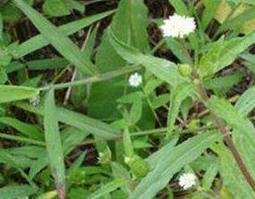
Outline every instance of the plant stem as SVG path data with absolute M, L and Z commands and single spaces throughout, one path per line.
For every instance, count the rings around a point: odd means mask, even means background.
M 77 86 L 85 84 L 107 80 L 123 75 L 136 71 L 142 68 L 142 66 L 138 65 L 134 65 L 130 66 L 124 67 L 121 69 L 117 70 L 101 74 L 98 74 L 94 76 L 84 79 L 71 82 L 55 84 L 56 85 L 50 85 L 45 87 L 39 88 L 40 91 L 44 91 L 46 90 L 53 89 L 58 90 L 56 89 L 61 89 L 69 87 Z
M 0 138 L 6 139 L 14 141 L 27 143 L 36 145 L 41 146 L 45 146 L 45 143 L 40 141 L 32 140 L 34 139 L 24 138 L 19 136 L 4 134 L 5 133 L 0 133 Z
M 163 40 L 160 40 L 158 44 L 151 50 L 151 54 L 153 54 L 165 44 L 165 39 L 161 39 Z
M 231 152 L 243 175 L 248 183 L 255 192 L 255 182 L 248 170 L 241 157 L 240 154 L 234 144 L 230 135 L 230 131 L 226 128 L 224 123 L 216 114 L 211 111 L 210 111 L 213 118 L 220 131 L 220 132 L 224 137 L 224 139 Z M 202 98 L 205 102 L 209 100 L 209 98 L 205 89 L 201 83 L 200 82 L 197 86 L 198 91 Z

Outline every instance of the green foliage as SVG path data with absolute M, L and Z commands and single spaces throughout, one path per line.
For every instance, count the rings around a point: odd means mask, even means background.
M 244 198 L 251 199 L 255 198 L 255 192 L 244 174 L 244 168 L 239 159 L 232 156 L 235 152 L 229 143 L 233 143 L 251 178 L 255 180 L 255 149 L 254 128 L 255 89 L 254 85 L 255 59 L 253 46 L 255 42 L 254 15 L 255 3 L 250 0 L 208 0 L 188 1 L 184 0 L 154 1 L 132 0 L 106 1 L 50 0 L 35 1 L 29 0 L 1 0 L 0 5 L 0 178 L 0 199 L 35 198 L 39 199 L 68 198 L 72 199 L 99 198 L 119 199 L 186 198 L 198 199 L 205 198 Z M 196 24 L 195 31 L 183 37 L 165 37 L 160 27 L 169 17 L 165 13 L 176 13 L 182 16 L 193 17 Z M 186 191 L 179 181 L 184 173 L 194 174 L 196 179 Z M 173 27 L 169 27 L 169 31 L 182 31 L 190 27 L 177 24 Z M 219 132 L 224 133 L 229 132 L 231 136 L 222 136 Z
M 138 199 L 143 198 L 151 198 L 166 185 L 176 172 L 178 172 L 182 167 L 195 160 L 208 146 L 218 140 L 218 136 L 213 132 L 209 132 L 193 138 L 173 148 L 171 155 L 165 153 L 160 155 L 161 156 L 154 170 L 153 170 L 143 179 L 129 198 L 131 199 L 134 198 Z
M 35 193 L 37 191 L 34 188 L 28 185 L 18 185 L 20 186 L 15 185 L 14 186 L 10 186 L 1 188 L 0 191 L 1 196 L 0 197 L 3 199 L 14 199 L 20 197 L 27 197 Z
M 132 46 L 136 47 L 143 51 L 148 51 L 149 46 L 148 41 L 148 37 L 146 29 L 148 24 L 147 13 L 147 9 L 144 4 L 142 0 L 122 0 L 119 5 L 116 14 L 113 18 L 110 27 L 107 29 L 110 29 L 122 40 L 126 42 Z M 105 83 L 99 83 L 92 85 L 91 95 L 91 99 L 88 106 L 89 114 L 94 117 L 99 118 L 115 119 L 119 117 L 119 113 L 116 109 L 117 104 L 116 100 L 124 94 L 127 89 L 125 85 L 126 78 L 120 76 L 119 78 L 111 80 Z M 99 47 L 98 52 L 96 56 L 96 64 L 100 72 L 106 72 L 125 67 L 126 63 L 117 53 L 117 52 L 111 45 L 109 41 L 109 37 L 106 30 L 103 36 L 101 45 Z M 105 106 L 108 109 L 104 109 Z M 103 94 L 104 98 L 101 97 Z M 103 109 L 106 111 L 101 111 Z
M 60 53 L 71 63 L 75 65 L 85 74 L 95 74 L 96 70 L 94 66 L 89 63 L 86 59 L 84 59 L 82 54 L 79 50 L 77 46 L 69 39 L 60 33 L 59 30 L 40 14 L 40 13 L 33 9 L 22 1 L 14 1 L 19 8 L 29 17 L 36 27 L 40 30 L 43 35 L 59 52 Z
M 5 103 L 20 100 L 35 97 L 39 94 L 39 90 L 37 89 L 27 87 L 17 86 L 12 86 L 0 85 L 0 92 L 3 93 L 0 97 L 0 103 Z
M 223 146 L 215 146 L 214 148 L 217 153 L 219 154 L 221 163 L 220 166 L 220 172 L 224 179 L 224 184 L 231 192 L 235 197 L 236 198 L 252 198 L 254 197 L 254 193 L 249 186 L 243 177 L 238 168 L 231 155 L 227 149 Z
M 49 161 L 54 179 L 55 179 L 56 188 L 61 198 L 64 198 L 65 192 L 65 170 L 63 153 L 58 124 L 58 121 L 54 118 L 56 118 L 56 112 L 57 110 L 55 106 L 54 97 L 54 91 L 50 90 L 46 97 L 44 107 L 44 111 L 45 115 L 44 119 L 45 139 L 47 151 L 48 153 Z

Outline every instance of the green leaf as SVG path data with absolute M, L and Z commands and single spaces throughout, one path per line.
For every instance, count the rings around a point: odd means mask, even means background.
M 44 106 L 44 111 L 45 115 L 44 120 L 45 136 L 46 146 L 48 154 L 50 166 L 51 166 L 52 174 L 55 180 L 55 183 L 58 194 L 61 199 L 65 198 L 65 169 L 63 153 L 60 135 L 57 118 L 57 110 L 55 106 L 54 97 L 54 92 L 55 91 L 51 90 L 47 93 Z
M 243 117 L 229 102 L 224 99 L 221 99 L 215 96 L 213 96 L 206 102 L 206 106 L 219 117 L 226 121 L 228 125 L 236 130 L 244 136 L 248 138 L 253 146 L 255 146 L 255 134 L 254 136 L 255 129 L 253 125 L 248 119 Z
M 22 163 L 17 160 L 17 157 L 19 156 L 14 156 L 10 154 L 10 153 L 3 149 L 0 149 L 0 162 L 3 163 L 7 164 L 14 168 L 18 170 L 23 178 L 27 180 L 27 182 L 29 182 L 34 188 L 35 186 L 34 184 L 27 175 L 22 169 L 21 167 Z
M 35 193 L 36 193 L 36 189 L 28 185 L 15 185 L 13 186 L 6 186 L 2 188 L 0 188 L 0 199 L 15 199 L 24 197 L 24 198 L 29 196 Z
M 255 108 L 255 86 L 253 86 L 245 91 L 241 96 L 235 105 L 235 107 L 241 115 L 246 116 Z
M 59 31 L 66 36 L 70 35 L 76 32 L 81 29 L 86 27 L 101 19 L 106 17 L 112 14 L 115 11 L 108 11 L 95 15 L 86 17 L 82 19 L 63 25 L 59 27 L 58 28 Z M 42 35 L 37 35 L 22 43 L 21 43 L 16 52 L 15 55 L 18 58 L 20 58 L 26 55 L 43 47 L 48 45 L 50 42 Z
M 46 151 L 44 152 L 46 153 L 42 153 L 41 156 L 42 157 L 40 157 L 35 161 L 31 164 L 29 172 L 29 176 L 32 180 L 43 168 L 45 168 L 49 163 Z
M 78 69 L 84 73 L 84 74 L 88 74 L 91 75 L 96 73 L 95 67 L 89 62 L 85 59 L 84 58 L 82 53 L 77 46 L 56 27 L 52 24 L 38 12 L 28 5 L 21 0 L 13 0 L 16 5 L 23 11 L 36 27 L 49 42 L 71 63 L 78 67 Z
M 217 77 L 213 79 L 209 79 L 204 82 L 204 85 L 206 89 L 210 89 L 218 91 L 226 92 L 230 89 L 235 85 L 236 85 L 242 80 L 242 76 L 241 73 L 237 72 L 234 73 L 230 75 Z
M 142 115 L 143 104 L 141 99 L 138 100 L 132 104 L 132 106 L 130 112 L 130 119 L 133 125 L 134 124 L 135 124 L 141 119 Z
M 245 136 L 242 132 L 237 129 L 234 129 L 232 139 L 233 137 L 233 141 L 241 155 L 251 174 L 255 177 L 255 168 L 254 170 L 255 164 L 255 159 L 253 155 L 255 153 L 255 149 L 253 143 L 250 142 L 249 137 Z M 238 112 L 242 117 L 247 118 L 248 114 L 254 109 L 254 87 L 252 87 L 245 91 L 245 92 L 239 99 L 236 104 L 235 107 Z
M 0 103 L 5 103 L 14 101 L 21 100 L 34 97 L 38 95 L 39 94 L 39 90 L 34 88 L 18 86 L 14 86 L 0 85 Z
M 219 163 L 217 160 L 216 162 L 210 165 L 206 171 L 203 177 L 202 184 L 203 184 L 203 188 L 207 190 L 211 190 L 210 189 L 212 186 L 216 176 L 217 176 L 219 168 L 218 169 L 219 165 Z
M 243 27 L 245 26 L 243 25 L 249 21 L 253 20 L 255 16 L 255 8 L 253 7 L 249 8 L 248 6 L 247 9 L 232 19 L 227 19 L 227 21 L 221 25 L 217 31 L 218 32 L 223 32 L 229 29 L 231 30 L 238 31 L 242 30 L 242 26 Z M 244 28 L 243 28 L 244 30 L 246 29 Z
M 67 128 L 62 131 L 61 132 L 62 137 L 61 135 L 63 145 L 63 149 L 64 155 L 66 155 L 68 154 L 78 145 L 89 135 L 89 133 L 83 130 L 75 129 L 77 128 L 69 127 L 71 128 Z
M 195 88 L 194 88 L 193 84 L 182 84 L 171 90 L 170 99 L 170 103 L 167 121 L 167 128 L 168 128 L 167 132 L 167 136 L 170 136 L 172 132 L 174 129 L 175 122 L 180 110 L 180 107 L 182 103 L 188 96 L 192 96 L 195 92 Z
M 216 145 L 211 148 L 219 155 L 221 164 L 220 165 L 220 174 L 223 178 L 223 183 L 228 189 L 231 192 L 235 199 L 241 199 L 245 198 L 250 199 L 255 198 L 255 194 L 244 178 L 236 163 L 236 161 L 234 160 L 232 155 L 225 146 L 221 145 Z
M 153 109 L 156 109 L 161 107 L 167 104 L 170 100 L 169 94 L 163 94 L 161 95 L 160 95 L 156 97 L 152 100 L 152 105 Z
M 239 37 L 228 40 L 221 39 L 211 44 L 211 45 L 208 51 L 201 59 L 199 63 L 199 65 L 198 72 L 201 77 L 204 77 L 212 75 L 229 65 L 237 58 L 239 54 L 246 50 L 249 46 L 253 44 L 255 40 L 255 31 L 252 32 L 243 37 Z
M 0 68 L 0 84 L 4 84 L 8 79 L 8 76 L 5 70 L 1 65 Z
M 174 149 L 176 144 L 178 140 L 178 138 L 175 138 L 173 139 L 168 143 L 161 148 L 157 151 L 151 154 L 146 160 L 149 164 L 151 169 L 152 168 L 155 168 L 158 164 L 162 157 L 170 151 L 172 151 L 172 149 Z
M 174 10 L 179 14 L 184 15 L 188 15 L 188 11 L 186 6 L 183 0 L 169 0 L 169 3 L 173 5 L 172 6 L 176 9 Z
M 251 121 L 250 121 L 244 116 L 239 113 L 230 103 L 223 99 L 220 99 L 214 96 L 210 98 L 206 104 L 207 107 L 212 111 L 219 117 L 226 121 L 229 127 L 233 128 L 232 135 L 233 141 L 252 176 L 255 176 L 255 158 L 253 154 L 255 153 L 255 147 L 254 149 L 255 143 L 255 134 L 254 136 L 255 129 Z
M 119 130 L 111 126 L 110 125 L 95 119 L 89 117 L 83 114 L 68 110 L 64 108 L 57 108 L 57 117 L 59 121 L 69 125 L 77 128 L 86 132 L 88 132 L 101 138 L 112 138 L 121 132 Z M 25 103 L 16 103 L 16 106 L 28 111 L 44 116 L 45 114 L 44 110 L 40 109 L 39 107 L 35 107 Z
M 87 199 L 97 199 L 102 197 L 106 194 L 111 192 L 126 184 L 126 180 L 122 179 L 117 179 L 105 185 L 100 188 L 95 192 L 88 196 Z
M 182 63 L 188 64 L 192 64 L 192 59 L 189 54 L 187 50 L 181 43 L 181 42 L 171 37 L 167 37 L 165 38 L 166 42 L 166 45 L 180 61 Z
M 113 175 L 115 179 L 125 179 L 127 183 L 123 186 L 122 185 L 121 190 L 127 194 L 131 192 L 132 186 L 132 179 L 130 175 L 130 174 L 126 168 L 119 163 L 115 162 L 111 162 L 111 166 Z
M 109 36 L 111 43 L 119 54 L 130 63 L 138 65 L 142 65 L 157 77 L 162 80 L 165 81 L 174 87 L 181 83 L 185 81 L 185 79 L 179 74 L 177 70 L 177 66 L 173 63 L 164 59 L 157 58 L 149 55 L 142 54 L 139 50 L 128 45 L 117 39 L 113 32 L 109 30 Z
M 43 11 L 50 16 L 56 17 L 61 16 L 69 15 L 71 13 L 66 4 L 65 1 L 61 0 L 46 0 L 44 4 L 43 5 Z
M 69 63 L 66 59 L 58 57 L 54 57 L 56 58 L 45 59 L 33 60 L 27 62 L 26 64 L 29 70 L 44 70 L 55 69 L 67 67 L 69 64 Z
M 147 8 L 145 5 L 143 0 L 123 0 L 119 2 L 118 9 L 112 20 L 110 27 L 114 33 L 118 38 L 132 46 L 136 47 L 142 51 L 148 51 L 149 47 L 149 43 L 147 31 L 148 21 L 147 12 Z M 88 106 L 88 112 L 91 116 L 102 119 L 113 120 L 120 117 L 120 115 L 117 109 L 117 99 L 121 97 L 125 93 L 126 87 L 127 82 L 125 77 L 121 77 L 119 78 L 105 82 L 93 84 L 91 90 L 91 94 Z M 126 61 L 117 54 L 115 49 L 111 46 L 107 32 L 105 32 L 103 36 L 102 41 L 98 49 L 98 52 L 96 56 L 96 64 L 100 71 L 101 72 L 108 72 L 117 69 L 126 65 Z M 106 96 L 103 99 L 102 96 Z M 107 109 L 103 108 L 107 106 Z
M 203 30 L 207 30 L 206 29 L 208 25 L 215 15 L 215 13 L 218 7 L 221 2 L 221 0 L 212 0 L 214 1 L 208 0 L 203 0 L 203 3 L 205 7 L 205 9 L 204 9 L 201 21 L 201 26 Z
M 73 9 L 79 11 L 82 15 L 85 11 L 85 5 L 84 5 L 80 2 L 76 0 L 67 0 L 67 1 L 69 8 L 69 9 Z
M 0 123 L 10 126 L 14 128 L 20 132 L 27 137 L 38 140 L 42 140 L 43 136 L 43 135 L 39 129 L 35 125 L 29 124 L 22 122 L 15 118 L 7 117 L 0 117 Z
M 158 162 L 156 166 L 138 185 L 135 190 L 128 199 L 137 199 L 152 198 L 162 189 L 167 185 L 169 181 L 173 176 L 176 173 L 183 167 L 193 161 L 200 156 L 203 151 L 207 149 L 210 145 L 219 139 L 218 135 L 212 132 L 208 132 L 194 137 L 175 147 L 171 151 L 171 153 L 168 151 L 162 155 Z

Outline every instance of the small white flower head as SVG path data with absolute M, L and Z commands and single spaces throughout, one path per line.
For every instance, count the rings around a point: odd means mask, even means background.
M 136 73 L 132 74 L 131 74 L 128 80 L 130 86 L 133 87 L 138 87 L 142 82 L 142 76 L 140 74 Z
M 187 35 L 193 32 L 196 28 L 196 24 L 194 18 L 192 17 L 181 16 L 177 14 L 173 14 L 175 15 L 169 17 L 169 18 L 164 20 L 164 24 L 160 27 L 163 33 L 163 36 L 166 37 L 168 36 L 178 38 L 182 38 Z
M 190 188 L 196 184 L 196 179 L 197 179 L 195 175 L 192 173 L 185 173 L 181 175 L 179 179 L 179 185 L 185 190 L 189 189 Z

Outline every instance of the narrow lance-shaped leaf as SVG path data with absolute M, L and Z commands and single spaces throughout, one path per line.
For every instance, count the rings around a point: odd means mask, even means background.
M 14 186 L 8 186 L 1 188 L 0 189 L 0 199 L 11 199 L 24 198 L 29 196 L 35 193 L 36 191 L 36 189 L 31 186 L 27 185 L 16 185 Z
M 223 179 L 223 183 L 231 193 L 236 197 L 233 198 L 238 199 L 242 199 L 244 198 L 251 199 L 255 198 L 255 194 L 254 192 L 247 182 L 243 176 L 236 163 L 233 157 L 226 147 L 223 145 L 215 145 L 211 148 L 219 155 L 220 159 L 220 175 L 221 175 Z
M 151 171 L 138 185 L 135 190 L 128 199 L 138 199 L 153 198 L 160 190 L 164 188 L 175 173 L 179 171 L 183 167 L 193 161 L 201 155 L 201 153 L 213 143 L 219 139 L 218 133 L 211 132 L 207 132 L 190 139 L 179 145 L 173 148 L 170 153 L 166 151 L 159 160 L 154 170 Z
M 248 48 L 251 45 L 255 42 L 255 31 L 252 31 L 252 32 L 243 37 L 239 37 L 228 40 L 221 39 L 213 43 L 210 47 L 208 51 L 201 59 L 199 63 L 199 65 L 198 72 L 201 77 L 209 76 L 214 74 L 225 67 L 229 65 L 236 59 L 238 55 Z
M 147 30 L 148 22 L 147 7 L 144 3 L 144 0 L 121 0 L 119 2 L 117 10 L 112 19 L 110 25 L 107 29 L 111 28 L 114 33 L 120 40 L 128 44 L 137 48 L 143 52 L 149 51 L 149 42 Z M 103 82 L 93 83 L 91 90 L 90 99 L 88 105 L 88 112 L 91 116 L 104 119 L 107 118 L 113 120 L 120 117 L 119 111 L 116 110 L 117 104 L 116 100 L 122 96 L 125 91 L 126 87 L 125 81 L 125 77 L 120 77 L 113 80 L 106 82 L 108 83 Z M 98 48 L 95 60 L 96 65 L 101 72 L 106 72 L 111 71 L 118 68 L 126 66 L 126 61 L 117 54 L 115 50 L 110 43 L 107 31 L 105 31 L 103 35 L 102 40 Z M 152 117 L 150 113 L 146 113 L 148 122 L 149 124 Z M 144 115 L 141 119 L 141 122 L 144 118 Z M 107 96 L 103 98 L 101 96 Z M 145 105 L 145 109 L 147 108 Z
M 226 121 L 229 126 L 237 130 L 248 138 L 253 145 L 254 147 L 255 143 L 254 139 L 255 137 L 255 129 L 253 125 L 248 119 L 241 116 L 238 112 L 230 103 L 223 99 L 221 99 L 215 96 L 213 96 L 206 102 L 206 106 L 212 111 L 219 117 Z
M 4 85 L 0 85 L 0 103 L 5 103 L 14 101 L 21 100 L 34 97 L 38 95 L 39 94 L 39 90 L 34 88 L 18 86 L 12 86 Z
M 233 129 L 232 133 L 232 137 L 233 141 L 241 156 L 245 164 L 252 176 L 255 176 L 255 159 L 254 155 L 255 151 L 254 147 L 255 143 L 254 139 L 255 137 L 255 129 L 251 121 L 246 117 L 245 117 L 238 112 L 230 103 L 223 99 L 220 99 L 214 96 L 210 98 L 206 104 L 207 107 L 211 110 L 219 117 L 226 121 L 227 125 L 229 126 Z
M 168 129 L 167 132 L 167 136 L 170 136 L 171 134 L 174 129 L 174 125 L 179 112 L 179 108 L 180 108 L 182 102 L 189 96 L 193 95 L 195 91 L 193 84 L 182 84 L 171 90 L 170 98 L 170 105 L 168 114 L 167 125 Z
M 79 113 L 63 108 L 58 107 L 57 110 L 57 117 L 59 121 L 64 123 L 82 130 L 85 130 L 85 132 L 88 132 L 101 138 L 112 138 L 117 135 L 120 131 L 110 125 L 100 121 Z M 16 106 L 23 109 L 36 114 L 44 116 L 46 115 L 44 111 L 39 107 L 35 107 L 27 103 L 16 103 Z
M 27 180 L 27 182 L 29 182 L 35 189 L 36 187 L 36 186 L 27 175 L 22 169 L 20 165 L 20 162 L 15 159 L 15 157 L 5 150 L 4 149 L 0 149 L 0 163 L 4 163 L 10 165 L 12 167 L 17 169 L 20 173 L 23 178 Z
M 116 37 L 110 29 L 108 32 L 110 40 L 111 43 L 116 50 L 119 54 L 121 56 L 130 63 L 136 64 L 138 65 L 142 65 L 161 80 L 165 81 L 174 87 L 183 82 L 188 80 L 184 78 L 179 74 L 177 70 L 177 66 L 173 63 L 169 61 L 151 56 L 149 55 L 142 54 L 139 50 L 130 46 L 129 46 L 116 38 Z
M 44 120 L 45 138 L 47 151 L 52 172 L 55 182 L 58 194 L 61 199 L 65 199 L 65 170 L 63 153 L 61 141 L 56 112 L 57 110 L 55 106 L 54 97 L 54 92 L 55 91 L 51 90 L 47 93 L 45 101 L 44 108 L 45 115 Z
M 66 59 L 79 68 L 79 70 L 83 72 L 85 74 L 89 74 L 89 75 L 97 73 L 93 65 L 87 60 L 89 59 L 84 59 L 84 58 L 83 54 L 75 44 L 67 37 L 55 26 L 52 24 L 37 11 L 31 7 L 22 0 L 13 0 L 16 5 L 22 10 L 33 23 L 42 34 Z
M 103 186 L 95 192 L 88 196 L 87 199 L 97 199 L 102 197 L 106 194 L 111 192 L 126 184 L 126 180 L 122 179 L 117 179 Z
M 99 20 L 112 14 L 115 11 L 108 11 L 99 14 L 87 17 L 84 18 L 67 24 L 61 25 L 61 26 L 57 28 L 66 36 L 70 35 L 85 27 L 86 27 Z M 16 51 L 15 56 L 16 58 L 20 58 L 26 55 L 43 47 L 49 44 L 50 43 L 42 34 L 35 36 L 24 42 L 20 44 L 17 50 Z
M 255 108 L 255 86 L 253 86 L 245 91 L 239 99 L 235 105 L 235 107 L 241 115 L 246 116 Z
M 23 122 L 15 118 L 7 117 L 0 117 L 0 123 L 1 123 L 7 126 L 11 126 L 11 127 L 16 129 L 17 130 L 22 134 L 27 137 L 38 140 L 43 140 L 43 135 L 38 128 L 34 125 Z
M 201 27 L 203 30 L 207 30 L 206 29 L 210 22 L 213 18 L 218 7 L 221 2 L 220 0 L 213 0 L 215 1 L 207 0 L 203 0 L 203 5 L 204 3 L 205 8 L 202 15 L 201 23 Z

